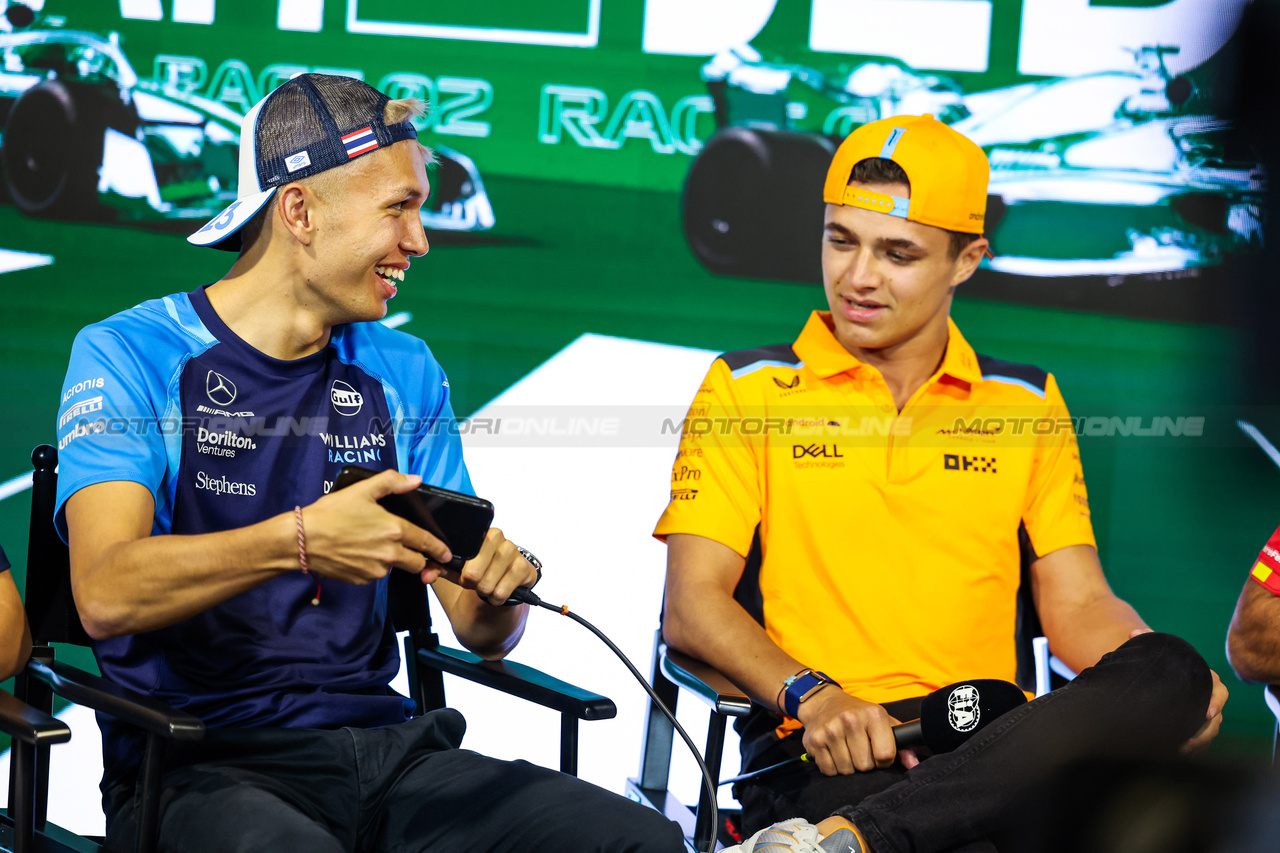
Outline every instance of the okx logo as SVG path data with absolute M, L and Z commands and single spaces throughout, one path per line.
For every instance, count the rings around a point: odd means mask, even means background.
M 944 454 L 944 469 L 953 470 L 996 473 L 996 458 L 981 456 L 977 457 L 954 454 Z
M 793 445 L 793 459 L 801 459 L 806 457 L 823 458 L 844 458 L 840 452 L 837 445 L 825 445 L 813 444 L 811 445 Z

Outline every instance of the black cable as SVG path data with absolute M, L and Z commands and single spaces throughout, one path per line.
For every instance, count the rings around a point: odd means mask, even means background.
M 713 849 L 720 830 L 719 823 L 717 792 L 710 773 L 700 753 L 689 736 L 644 677 L 618 647 L 601 631 L 582 617 L 569 610 L 567 606 L 558 606 L 545 602 L 528 588 L 519 588 L 514 592 L 512 597 L 522 602 L 543 608 L 568 617 L 585 627 L 594 634 L 611 649 L 626 666 L 649 695 L 651 699 L 671 723 L 690 750 L 702 774 L 704 786 L 708 794 L 711 811 L 711 825 L 714 831 L 712 842 Z

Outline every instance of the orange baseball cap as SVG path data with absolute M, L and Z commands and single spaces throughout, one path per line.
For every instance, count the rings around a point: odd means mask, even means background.
M 824 201 L 831 204 L 856 206 L 947 230 L 973 234 L 983 232 L 990 166 L 980 146 L 930 115 L 893 117 L 865 124 L 849 134 L 837 149 L 828 171 L 823 193 Z M 869 158 L 889 159 L 898 164 L 907 175 L 911 189 L 911 199 L 899 198 L 870 190 L 847 186 L 856 163 Z

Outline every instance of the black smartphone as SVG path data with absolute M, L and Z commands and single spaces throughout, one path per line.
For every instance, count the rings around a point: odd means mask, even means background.
M 405 519 L 431 533 L 446 544 L 454 556 L 453 567 L 460 567 L 462 563 L 475 557 L 480 551 L 494 516 L 494 508 L 490 502 L 470 495 L 423 484 L 412 492 L 385 496 L 378 503 L 392 513 Z M 380 473 L 357 466 L 343 466 L 334 484 L 334 490 L 341 489 Z

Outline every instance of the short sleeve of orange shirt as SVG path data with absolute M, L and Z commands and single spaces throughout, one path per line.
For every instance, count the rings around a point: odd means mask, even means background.
M 722 359 L 715 359 L 686 416 L 686 424 L 672 473 L 671 500 L 663 519 L 679 519 L 673 532 L 692 531 L 726 545 L 745 558 L 749 550 L 762 512 L 762 488 L 761 447 L 736 431 L 716 428 L 721 424 L 740 422 L 759 406 L 741 398 L 742 388 L 735 385 L 729 368 Z M 665 532 L 661 522 L 657 533 L 661 538 Z
M 1048 374 L 1045 392 L 1045 422 L 1052 422 L 1059 427 L 1036 445 L 1022 519 L 1036 555 L 1044 555 L 1074 544 L 1094 544 L 1088 499 L 1077 440 L 1067 407 L 1053 375 Z
M 1251 579 L 1275 595 L 1280 595 L 1280 527 L 1272 535 L 1260 553 L 1250 573 Z

